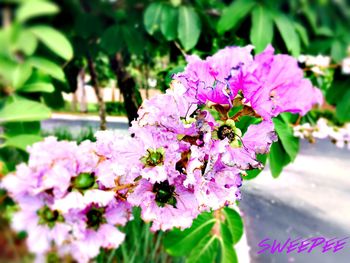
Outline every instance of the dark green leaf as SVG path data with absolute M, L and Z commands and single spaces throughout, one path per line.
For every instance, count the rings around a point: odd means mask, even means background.
M 34 121 L 32 122 L 16 122 L 6 123 L 3 125 L 6 136 L 12 137 L 15 136 L 23 134 L 32 134 L 39 135 L 40 133 L 40 122 L 38 121 Z
M 344 45 L 338 40 L 334 40 L 331 47 L 331 56 L 336 62 L 340 62 L 346 55 L 346 45 Z
M 217 25 L 217 30 L 219 34 L 222 34 L 227 31 L 233 28 L 248 14 L 255 4 L 255 2 L 250 0 L 236 0 L 238 1 L 233 1 L 231 5 L 229 7 L 225 8 L 221 17 Z
M 339 120 L 343 122 L 350 121 L 350 90 L 349 90 L 340 98 L 340 102 L 337 104 L 336 111 L 336 115 L 339 119 Z
M 201 31 L 201 22 L 199 17 L 195 11 L 192 7 L 185 6 L 181 6 L 179 9 L 179 14 L 178 33 L 178 37 L 182 45 L 186 51 L 191 49 L 192 48 L 197 44 Z
M 304 26 L 296 22 L 294 22 L 294 26 L 296 31 L 299 35 L 301 40 L 305 46 L 308 46 L 309 44 L 309 40 L 308 33 Z
M 178 11 L 179 10 L 169 5 L 164 5 L 161 16 L 161 21 L 160 25 L 161 31 L 165 38 L 169 41 L 176 39 L 177 35 L 178 12 Z
M 295 137 L 294 136 L 292 127 L 286 122 L 282 119 L 278 118 L 274 118 L 273 120 L 276 132 L 277 132 L 279 139 L 282 143 L 283 147 L 289 156 L 292 162 L 295 159 L 299 150 L 299 139 Z
M 247 175 L 242 177 L 245 180 L 249 180 L 253 179 L 259 175 L 263 170 L 261 169 L 252 169 L 247 171 Z M 267 156 L 266 154 L 258 154 L 256 159 L 264 165 L 266 164 Z
M 161 21 L 162 11 L 164 4 L 159 2 L 154 2 L 148 6 L 144 14 L 144 25 L 147 32 L 152 35 L 157 31 L 160 30 Z
M 274 13 L 274 20 L 279 31 L 281 35 L 288 50 L 289 51 L 291 52 L 293 56 L 297 57 L 300 53 L 300 40 L 298 34 L 297 34 L 292 20 L 288 17 L 282 13 Z
M 273 22 L 271 18 L 268 10 L 264 7 L 260 5 L 258 5 L 253 9 L 252 14 L 252 25 L 250 33 L 250 39 L 252 43 L 255 47 L 255 52 L 259 53 L 264 50 L 266 46 L 272 42 L 273 36 Z
M 241 217 L 234 209 L 227 207 L 225 208 L 224 208 L 223 212 L 225 216 L 225 223 L 227 224 L 232 236 L 233 242 L 233 244 L 236 244 L 241 238 L 243 234 L 243 222 Z
M 271 173 L 274 178 L 277 178 L 281 173 L 284 167 L 285 166 L 290 162 L 290 158 L 287 153 L 284 149 L 280 141 L 277 141 L 272 144 L 269 156 L 269 161 Z
M 109 54 L 111 55 L 116 53 L 117 52 L 121 49 L 123 44 L 123 40 L 121 36 L 121 31 L 119 26 L 115 25 L 112 26 L 105 30 L 101 37 L 101 41 L 100 44 L 103 49 Z
M 141 36 L 137 30 L 125 26 L 123 27 L 122 28 L 122 34 L 127 47 L 130 53 L 132 53 L 138 55 L 142 54 L 145 46 L 144 44 L 145 44 Z

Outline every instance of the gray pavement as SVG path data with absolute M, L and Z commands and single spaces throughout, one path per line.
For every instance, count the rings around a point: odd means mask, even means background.
M 277 179 L 273 179 L 268 168 L 252 181 L 245 181 L 242 187 L 242 200 L 240 204 L 244 219 L 250 253 L 251 262 L 278 262 L 318 262 L 323 263 L 334 262 L 345 263 L 350 262 L 350 238 L 343 249 L 335 253 L 329 251 L 324 253 L 318 248 L 308 253 L 301 252 L 300 254 L 294 251 L 287 255 L 285 250 L 281 253 L 272 253 L 267 251 L 257 254 L 262 248 L 258 246 L 259 242 L 266 238 L 270 238 L 269 245 L 275 240 L 285 242 L 288 238 L 295 239 L 300 237 L 304 239 L 312 237 L 339 238 L 350 237 L 350 151 L 346 149 L 339 149 L 326 140 L 321 140 L 314 145 L 302 140 L 300 153 L 294 163 L 290 164 Z

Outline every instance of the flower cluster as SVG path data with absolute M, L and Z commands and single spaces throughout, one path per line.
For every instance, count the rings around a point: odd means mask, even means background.
M 287 55 L 275 55 L 271 46 L 255 57 L 251 55 L 252 47 L 228 47 L 203 60 L 196 56 L 187 56 L 188 64 L 184 72 L 174 75 L 170 88 L 166 93 L 145 101 L 138 112 L 139 117 L 130 126 L 131 137 L 121 137 L 114 131 L 101 131 L 96 134 L 96 143 L 86 141 L 79 145 L 68 142 L 59 142 L 53 138 L 48 138 L 29 149 L 30 157 L 28 165 L 20 164 L 15 173 L 4 178 L 3 185 L 19 204 L 21 210 L 15 215 L 14 226 L 17 230 L 27 230 L 30 250 L 40 254 L 55 248 L 59 253 L 71 253 L 76 260 L 83 262 L 97 255 L 99 248 L 116 248 L 125 236 L 115 227 L 123 225 L 129 220 L 131 207 L 140 207 L 142 220 L 150 223 L 153 231 L 177 228 L 184 229 L 189 227 L 200 212 L 216 210 L 233 204 L 240 199 L 240 188 L 243 177 L 249 169 L 262 169 L 263 165 L 258 160 L 258 155 L 268 153 L 272 143 L 277 140 L 272 119 L 284 111 L 304 115 L 316 104 L 322 104 L 322 93 L 303 77 L 303 71 L 298 67 L 297 60 Z M 30 242 L 36 238 L 41 242 Z
M 41 257 L 48 252 L 54 251 L 61 255 L 70 254 L 79 262 L 88 262 L 90 258 L 97 256 L 101 247 L 106 249 L 118 247 L 124 241 L 124 235 L 116 226 L 125 224 L 130 218 L 130 205 L 122 199 L 116 199 L 110 179 L 113 181 L 113 165 L 107 162 L 105 156 L 99 154 L 94 143 L 86 141 L 79 145 L 73 142 L 59 141 L 53 137 L 47 137 L 43 142 L 37 143 L 28 149 L 30 156 L 28 164 L 20 164 L 17 168 L 16 173 L 6 176 L 2 182 L 2 186 L 8 190 L 12 197 L 19 205 L 19 211 L 14 215 L 12 227 L 18 231 L 25 230 L 28 234 L 27 244 L 30 250 Z M 104 171 L 108 170 L 107 177 Z
M 304 139 L 308 139 L 310 142 L 314 142 L 316 138 L 317 139 L 324 139 L 328 138 L 338 147 L 343 149 L 346 145 L 349 150 L 350 148 L 350 124 L 348 123 L 343 126 L 339 126 L 331 125 L 327 119 L 320 118 L 314 126 L 309 123 L 305 123 L 301 125 L 294 126 L 294 136 Z

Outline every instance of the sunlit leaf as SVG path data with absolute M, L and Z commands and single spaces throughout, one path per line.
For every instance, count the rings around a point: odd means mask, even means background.
M 41 92 L 50 93 L 54 91 L 55 90 L 54 86 L 50 83 L 40 82 L 37 83 L 27 84 L 23 86 L 19 89 L 19 91 L 24 92 Z
M 13 96 L 8 98 L 6 103 L 3 108 L 0 109 L 0 122 L 6 122 L 29 121 L 34 121 L 41 120 L 49 118 L 51 113 L 50 109 L 41 103 L 26 99 L 22 97 L 17 96 Z
M 62 33 L 51 27 L 43 25 L 39 25 L 41 26 L 35 26 L 30 28 L 31 32 L 41 41 L 51 50 L 56 54 L 64 59 L 69 60 L 73 57 L 73 49 L 68 39 Z
M 32 58 L 28 59 L 28 63 L 32 65 L 34 67 L 61 81 L 65 81 L 65 76 L 63 71 L 61 68 L 61 67 L 47 59 L 39 57 L 30 57 Z
M 59 7 L 55 4 L 51 2 L 47 1 L 27 1 L 22 4 L 21 4 L 16 12 L 16 20 L 19 22 L 23 22 L 29 19 L 35 18 L 36 17 L 49 15 L 53 15 L 59 12 Z
M 200 240 L 200 242 L 193 247 L 192 248 L 191 252 L 186 262 L 190 263 L 213 262 L 215 258 L 219 248 L 219 241 L 217 236 L 208 234 L 205 237 Z
M 13 81 L 12 80 L 13 86 L 13 87 L 17 89 L 20 87 L 28 80 L 32 73 L 32 67 L 27 63 L 21 63 L 23 64 L 18 64 L 16 68 L 13 73 L 12 77 Z
M 7 137 L 4 144 L 1 146 L 6 147 L 14 147 L 25 151 L 27 147 L 28 146 L 32 145 L 34 143 L 42 140 L 42 137 L 38 135 L 28 134 L 23 134 L 21 135 L 14 136 L 12 137 Z

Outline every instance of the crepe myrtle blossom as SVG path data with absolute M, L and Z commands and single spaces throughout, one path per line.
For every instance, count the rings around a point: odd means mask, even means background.
M 53 245 L 60 247 L 68 238 L 72 227 L 66 222 L 64 217 L 60 211 L 53 209 L 50 203 L 42 196 L 37 196 L 33 197 L 27 197 L 22 199 L 19 203 L 19 211 L 14 214 L 12 224 L 13 229 L 17 231 L 26 231 L 28 235 L 27 240 L 27 244 L 30 251 L 38 255 L 41 255 L 46 253 L 52 249 Z
M 141 207 L 142 214 L 141 215 L 142 219 L 148 222 L 152 222 L 151 230 L 155 231 L 158 230 L 163 230 L 163 231 L 171 229 L 175 227 L 183 229 L 190 227 L 192 224 L 193 219 L 197 217 L 199 213 L 197 200 L 192 189 L 185 188 L 182 183 L 183 179 L 178 177 L 172 186 L 167 180 L 159 183 L 152 184 L 148 180 L 142 179 L 128 198 L 128 201 L 133 205 Z
M 183 73 L 176 74 L 174 78 L 180 81 L 187 89 L 187 95 L 197 98 L 197 103 L 201 104 L 209 102 L 234 106 L 232 99 L 239 97 L 242 103 L 250 107 L 258 114 L 265 119 L 270 119 L 283 112 L 290 112 L 305 115 L 315 104 L 321 104 L 323 100 L 321 91 L 313 87 L 310 81 L 303 78 L 303 72 L 298 66 L 297 60 L 287 55 L 274 55 L 274 49 L 269 45 L 264 51 L 253 58 L 250 54 L 252 47 L 248 46 L 244 48 L 229 47 L 204 60 L 197 57 L 188 57 L 188 64 Z
M 324 118 L 320 118 L 314 126 L 309 123 L 305 123 L 294 127 L 294 136 L 305 139 L 307 139 L 311 142 L 313 142 L 317 139 L 325 139 L 327 138 L 338 147 L 341 148 L 348 147 L 346 148 L 350 149 L 350 124 L 348 123 L 341 126 L 332 125 L 328 120 Z
M 108 249 L 117 248 L 126 236 L 117 228 L 132 220 L 131 212 L 133 207 L 140 207 L 142 220 L 150 222 L 152 231 L 188 228 L 201 212 L 215 210 L 232 205 L 241 198 L 240 189 L 244 175 L 251 169 L 262 169 L 263 165 L 258 160 L 258 154 L 267 154 L 273 142 L 277 140 L 272 119 L 282 112 L 289 112 L 303 115 L 316 104 L 322 102 L 321 92 L 305 79 L 294 58 L 284 55 L 274 55 L 273 47 L 269 46 L 260 54 L 252 56 L 252 46 L 240 47 L 228 47 L 203 60 L 196 56 L 187 56 L 188 64 L 184 72 L 176 74 L 166 93 L 144 101 L 138 112 L 138 118 L 133 121 L 129 130 L 131 137 L 121 136 L 115 131 L 100 131 L 96 133 L 96 142 L 85 141 L 79 144 L 74 142 L 60 141 L 53 137 L 49 137 L 29 148 L 30 155 L 28 164 L 20 164 L 15 172 L 6 176 L 1 184 L 19 205 L 19 211 L 14 215 L 14 229 L 27 231 L 30 250 L 38 255 L 54 250 L 61 255 L 70 254 L 79 262 L 87 262 L 98 255 L 100 248 Z M 33 241 L 39 234 L 40 238 L 38 244 Z M 249 122 L 244 123 L 243 117 L 250 117 Z
M 117 202 L 112 202 L 105 206 L 102 206 L 95 203 L 88 204 L 84 209 L 79 209 L 71 210 L 67 217 L 67 221 L 73 226 L 70 236 L 69 242 L 61 247 L 59 251 L 62 255 L 70 253 L 76 261 L 80 263 L 84 263 L 88 262 L 99 254 L 100 248 L 109 249 L 117 248 L 125 240 L 125 234 L 120 231 L 116 226 L 123 226 L 130 218 L 130 205 L 122 201 Z
M 325 74 L 324 70 L 328 68 L 329 67 L 331 62 L 331 58 L 328 56 L 319 55 L 315 56 L 309 55 L 301 55 L 298 57 L 298 61 L 301 65 L 305 65 L 305 67 L 308 67 L 314 73 L 318 75 L 325 75 Z

